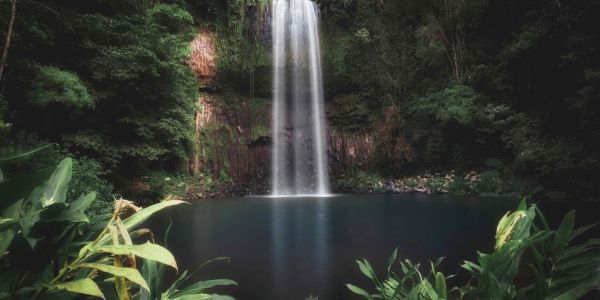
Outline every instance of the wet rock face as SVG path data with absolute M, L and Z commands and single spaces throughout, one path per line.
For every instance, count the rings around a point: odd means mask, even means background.
M 210 83 L 216 76 L 216 61 L 215 38 L 214 33 L 207 30 L 203 30 L 195 37 L 190 46 L 192 51 L 190 57 L 187 61 L 187 63 L 196 75 L 201 83 Z

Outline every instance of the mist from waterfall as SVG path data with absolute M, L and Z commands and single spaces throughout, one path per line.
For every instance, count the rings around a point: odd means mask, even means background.
M 323 90 L 320 45 L 318 22 L 318 6 L 310 0 L 273 0 L 272 5 L 273 88 L 273 113 L 272 120 L 273 136 L 272 159 L 272 195 L 277 196 L 300 195 L 327 195 L 329 191 L 329 184 L 325 134 L 326 126 L 323 104 Z

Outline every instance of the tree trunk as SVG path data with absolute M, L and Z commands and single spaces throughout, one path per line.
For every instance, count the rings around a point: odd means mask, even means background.
M 10 19 L 8 24 L 8 28 L 6 33 L 6 37 L 5 44 L 3 50 L 2 56 L 0 60 L 0 79 L 1 81 L 5 65 L 12 34 L 16 11 L 16 0 L 11 0 L 11 12 Z

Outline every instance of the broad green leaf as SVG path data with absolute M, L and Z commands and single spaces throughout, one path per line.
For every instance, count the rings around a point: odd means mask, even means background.
M 182 273 L 171 285 L 171 286 L 162 294 L 170 297 L 172 295 L 179 289 L 180 284 L 181 284 L 186 280 L 189 278 L 188 271 L 189 270 L 184 270 Z
M 575 256 L 589 251 L 593 249 L 597 249 L 598 246 L 600 246 L 600 239 L 590 239 L 584 243 L 566 248 L 560 253 L 556 259 L 556 263 L 559 263 L 563 261 L 571 259 Z
M 575 219 L 575 212 L 576 211 L 572 210 L 564 217 L 560 225 L 555 234 L 554 243 L 553 241 L 552 249 L 554 253 L 557 253 L 566 247 L 568 242 L 570 239 L 574 229 Z
M 144 259 L 142 267 L 142 275 L 144 279 L 148 284 L 150 288 L 148 291 L 144 290 L 140 291 L 140 300 L 152 300 L 156 299 L 160 292 L 162 284 L 161 279 L 161 274 L 156 261 L 152 260 Z
M 164 298 L 166 297 L 162 297 L 162 299 L 167 300 L 212 300 L 214 299 L 211 295 L 207 294 L 197 294 L 195 295 L 190 295 L 174 298 L 170 297 Z
M 72 159 L 68 158 L 64 158 L 61 162 L 45 185 L 44 192 L 42 196 L 42 207 L 47 207 L 55 203 L 64 203 L 66 200 L 66 196 L 69 182 L 71 181 L 72 169 Z
M 212 287 L 221 286 L 237 285 L 237 282 L 227 279 L 213 279 L 215 280 L 200 281 L 190 285 L 173 294 L 172 297 L 176 298 L 188 295 L 196 294 L 201 293 Z
M 94 263 L 85 263 L 87 264 L 82 264 L 77 267 L 96 269 L 105 273 L 111 274 L 115 276 L 123 277 L 132 282 L 139 285 L 142 288 L 148 291 L 149 289 L 148 285 L 137 269 L 133 268 L 123 267 L 118 267 L 111 265 L 102 264 Z
M 18 222 L 18 220 L 13 218 L 0 218 L 0 231 L 5 229 L 7 227 L 13 224 Z
M 52 171 L 53 170 L 49 169 L 20 176 L 0 183 L 0 211 L 4 210 L 7 207 L 19 200 L 26 198 L 35 187 L 43 183 L 48 179 Z
M 575 239 L 575 238 L 600 224 L 600 222 L 598 222 L 588 225 L 575 229 L 571 235 L 571 240 Z
M 517 211 L 526 211 L 527 209 L 527 199 L 525 198 L 523 198 L 519 204 L 518 209 L 517 207 Z
M 87 209 L 96 198 L 96 194 L 95 192 L 91 192 L 85 195 L 82 195 L 77 199 L 69 204 L 69 208 L 72 210 L 79 210 L 83 212 Z
M 145 221 L 151 216 L 157 212 L 165 208 L 172 206 L 183 204 L 190 204 L 184 201 L 178 200 L 167 200 L 162 202 L 161 202 L 148 207 L 141 210 L 132 215 L 123 221 L 125 228 L 129 231 L 136 228 L 137 226 L 141 224 Z
M 347 288 L 354 293 L 358 295 L 362 296 L 367 299 L 373 299 L 373 297 L 366 291 L 358 287 L 351 284 L 346 284 Z
M 165 248 L 159 245 L 148 242 L 144 244 L 138 245 L 109 245 L 96 247 L 92 248 L 92 251 L 100 252 L 109 253 L 116 255 L 133 255 L 147 259 L 154 260 L 163 264 L 168 265 L 176 269 L 177 269 L 177 265 L 175 259 L 171 253 Z
M 549 300 L 567 300 L 578 299 L 582 297 L 595 288 L 600 284 L 600 272 L 594 272 L 584 279 L 574 282 L 569 285 L 565 286 L 558 290 L 553 292 L 550 296 L 545 299 Z
M 188 295 L 180 297 L 173 298 L 169 298 L 166 300 L 236 300 L 232 297 L 224 295 L 212 294 L 196 294 L 194 295 Z
M 359 266 L 359 268 L 363 274 L 369 278 L 370 279 L 374 281 L 376 280 L 376 276 L 375 273 L 370 264 L 368 261 L 363 259 L 363 261 L 359 261 L 359 260 L 356 261 Z
M 104 295 L 97 285 L 92 279 L 88 278 L 67 282 L 46 286 L 51 291 L 65 291 L 85 295 L 92 296 L 100 298 L 105 299 Z
M 15 221 L 19 216 L 22 208 L 23 200 L 21 199 L 11 205 L 0 214 L 0 215 L 4 221 L 2 228 L 0 231 L 0 257 L 2 257 L 11 244 L 13 239 L 17 232 L 19 226 L 14 226 Z M 7 223 L 11 223 L 10 225 Z
M 165 200 L 165 201 L 152 205 L 146 208 L 140 210 L 129 217 L 122 222 L 126 230 L 130 232 L 140 225 L 150 217 L 157 212 L 168 207 L 183 204 L 188 202 L 178 200 Z M 105 236 L 99 240 L 98 245 L 103 245 L 107 243 L 111 239 L 107 236 Z
M 437 295 L 442 298 L 445 299 L 447 298 L 447 290 L 446 281 L 444 276 L 442 273 L 438 272 L 435 276 L 435 290 Z
M 211 300 L 235 300 L 235 298 L 231 297 L 231 296 L 215 294 L 211 294 L 210 296 L 209 294 Z M 183 299 L 178 299 L 181 300 Z
M 508 242 L 512 240 L 527 238 L 529 234 L 529 229 L 531 225 L 531 221 L 535 215 L 535 206 L 532 206 L 532 208 L 526 211 L 520 209 L 514 212 L 505 214 L 498 223 L 495 237 L 496 241 L 494 249 L 498 249 Z
M 573 256 L 558 263 L 553 267 L 557 271 L 569 271 L 575 267 L 579 267 L 594 263 L 600 263 L 600 249 L 595 248 L 582 254 Z M 575 271 L 577 270 L 572 270 Z
M 50 144 L 43 146 L 36 149 L 16 154 L 10 155 L 6 157 L 0 157 L 0 165 L 4 165 L 18 160 L 21 159 L 26 158 L 36 153 L 45 149 L 53 146 L 55 144 Z
M 0 182 L 1 184 L 4 180 L 4 176 L 2 171 L 0 168 Z
M 409 295 L 411 296 L 407 297 L 410 299 L 412 295 L 415 295 L 417 299 L 422 297 L 418 297 L 421 295 L 424 296 L 425 299 L 440 300 L 443 298 L 440 298 L 436 291 L 432 286 L 427 280 L 423 279 L 418 285 L 414 287 Z

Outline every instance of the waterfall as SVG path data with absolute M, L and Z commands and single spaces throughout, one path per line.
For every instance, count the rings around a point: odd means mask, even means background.
M 273 114 L 272 119 L 273 137 L 272 160 L 272 194 L 276 196 L 297 195 L 325 195 L 329 193 L 328 165 L 327 161 L 325 132 L 326 126 L 323 104 L 323 90 L 318 18 L 318 6 L 310 0 L 273 0 L 272 5 L 273 90 Z

